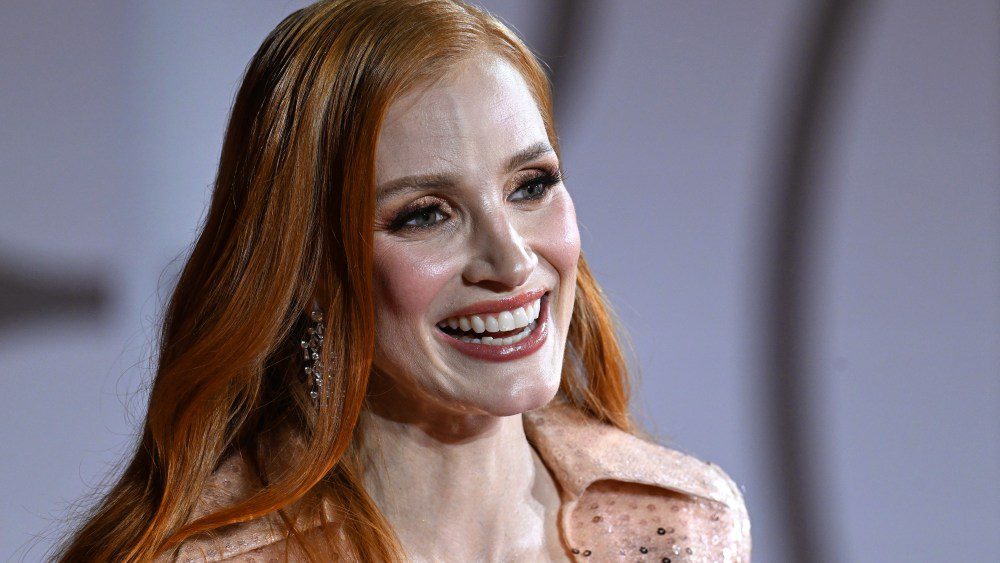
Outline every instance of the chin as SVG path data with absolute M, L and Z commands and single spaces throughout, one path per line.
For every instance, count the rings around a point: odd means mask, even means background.
M 502 395 L 488 397 L 480 408 L 494 416 L 512 416 L 543 407 L 549 403 L 555 396 L 559 389 L 560 378 L 558 376 L 544 381 L 536 381 L 531 384 L 512 389 Z

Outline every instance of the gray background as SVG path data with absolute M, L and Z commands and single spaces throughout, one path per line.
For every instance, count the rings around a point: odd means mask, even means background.
M 856 2 L 827 47 L 829 65 L 808 65 L 825 3 L 778 0 L 743 2 L 548 2 L 497 0 L 484 3 L 516 27 L 553 62 L 567 181 L 577 204 L 585 252 L 631 335 L 641 370 L 637 407 L 664 442 L 722 465 L 743 488 L 752 515 L 755 561 L 987 561 L 1000 552 L 1000 250 L 1000 45 L 998 5 L 990 0 Z M 267 32 L 302 2 L 69 3 L 19 0 L 0 6 L 0 444 L 0 558 L 39 560 L 61 531 L 69 508 L 101 481 L 126 450 L 143 415 L 156 319 L 207 204 L 229 108 L 243 69 Z M 795 213 L 797 230 L 781 232 L 785 171 L 802 163 L 807 172 L 798 186 L 812 202 Z M 817 97 L 801 82 L 811 68 L 826 68 Z M 795 369 L 776 378 L 773 367 L 782 353 L 797 358 Z M 784 239 L 798 241 L 794 269 L 777 250 Z M 782 304 L 780 279 L 792 279 L 795 298 Z M 782 313 L 793 321 L 785 334 L 773 328 Z M 806 141 L 789 133 L 805 122 Z

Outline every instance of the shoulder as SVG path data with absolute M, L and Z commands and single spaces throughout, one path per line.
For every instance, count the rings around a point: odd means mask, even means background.
M 210 533 L 189 538 L 173 549 L 157 558 L 156 563 L 248 562 L 297 560 L 301 555 L 297 542 L 287 541 L 287 528 L 277 512 L 268 515 L 221 528 Z M 250 477 L 249 466 L 235 453 L 227 458 L 207 481 L 190 516 L 186 519 L 186 523 L 244 500 L 255 492 L 254 480 Z M 305 541 L 320 540 L 338 532 L 334 526 L 308 526 L 300 535 Z
M 178 562 L 196 562 L 236 561 L 236 557 L 252 551 L 278 545 L 283 537 L 280 523 L 274 518 L 261 518 L 224 527 L 209 533 L 191 537 L 175 548 L 157 558 L 157 563 Z M 254 493 L 248 466 L 239 455 L 234 454 L 225 459 L 206 482 L 191 513 L 185 520 L 185 524 L 239 502 Z
M 638 437 L 593 419 L 571 407 L 555 404 L 524 415 L 526 433 L 560 486 L 564 498 L 560 519 L 564 534 L 571 548 L 584 555 L 588 552 L 599 559 L 627 556 L 659 556 L 661 560 L 750 561 L 750 524 L 744 499 L 734 480 L 717 465 Z

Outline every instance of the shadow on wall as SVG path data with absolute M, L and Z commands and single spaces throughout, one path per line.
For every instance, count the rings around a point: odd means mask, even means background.
M 775 490 L 783 493 L 774 505 L 779 508 L 792 560 L 802 562 L 834 561 L 833 545 L 837 545 L 838 535 L 811 492 L 824 489 L 810 445 L 815 439 L 808 430 L 815 427 L 809 417 L 816 407 L 808 402 L 815 379 L 808 371 L 806 344 L 809 326 L 803 321 L 811 262 L 817 237 L 811 229 L 820 224 L 822 200 L 816 188 L 822 178 L 826 145 L 823 138 L 838 93 L 837 89 L 851 62 L 844 58 L 849 40 L 857 38 L 863 2 L 848 0 L 826 0 L 818 3 L 801 28 L 798 56 L 791 61 L 784 83 L 788 85 L 784 99 L 778 100 L 789 117 L 777 127 L 767 150 L 765 169 L 775 171 L 764 192 L 771 203 L 767 219 L 765 281 L 762 303 L 759 380 L 765 383 L 761 406 L 773 449 Z
M 57 320 L 66 317 L 90 319 L 97 319 L 107 311 L 110 301 L 110 285 L 108 281 L 91 275 L 75 275 L 71 272 L 60 272 L 59 276 L 53 275 L 57 268 L 47 265 L 32 265 L 19 263 L 9 257 L 0 260 L 0 336 L 28 323 Z

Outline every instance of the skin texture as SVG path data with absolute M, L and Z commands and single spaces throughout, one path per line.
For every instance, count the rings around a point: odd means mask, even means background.
M 567 560 L 554 523 L 560 500 L 555 483 L 524 436 L 520 413 L 546 405 L 558 390 L 567 334 L 573 306 L 580 242 L 572 200 L 560 180 L 538 199 L 523 198 L 542 190 L 523 187 L 548 171 L 559 173 L 559 160 L 551 149 L 507 170 L 512 156 L 530 147 L 551 147 L 539 112 L 525 82 L 514 68 L 501 59 L 483 54 L 459 64 L 441 80 L 409 92 L 392 105 L 380 133 L 376 162 L 379 191 L 375 228 L 376 366 L 369 391 L 370 409 L 365 412 L 363 453 L 371 459 L 365 479 L 375 500 L 396 531 L 410 558 L 418 561 Z M 539 287 L 549 291 L 549 335 L 540 349 L 525 357 L 507 361 L 488 361 L 463 355 L 436 336 L 437 323 L 461 308 L 480 301 L 517 295 Z M 410 210 L 435 203 L 440 210 L 420 212 L 409 222 L 428 227 L 393 230 L 401 212 Z M 429 175 L 448 176 L 445 184 L 416 187 L 400 178 Z

